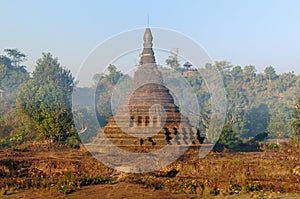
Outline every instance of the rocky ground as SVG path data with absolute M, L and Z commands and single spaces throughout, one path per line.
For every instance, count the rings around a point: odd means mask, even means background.
M 199 159 L 196 150 L 190 150 L 178 160 L 160 171 L 143 174 L 130 174 L 122 173 L 106 167 L 87 152 L 84 148 L 78 149 L 70 149 L 64 146 L 52 145 L 34 145 L 16 149 L 4 150 L 0 152 L 0 196 L 4 198 L 117 198 L 198 198 L 218 197 L 259 198 L 284 198 L 299 197 L 300 191 L 300 154 L 288 150 L 240 153 L 223 152 L 219 153 L 212 153 L 203 159 Z

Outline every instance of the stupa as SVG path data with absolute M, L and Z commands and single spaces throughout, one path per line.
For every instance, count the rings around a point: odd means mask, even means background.
M 139 152 L 148 152 L 159 149 L 167 145 L 175 144 L 185 145 L 189 144 L 188 139 L 192 139 L 194 145 L 200 145 L 197 128 L 190 125 L 188 119 L 181 114 L 178 106 L 174 103 L 174 99 L 169 90 L 164 84 L 161 72 L 158 69 L 155 59 L 152 42 L 153 38 L 150 28 L 146 28 L 143 39 L 144 41 L 143 47 L 138 68 L 134 74 L 133 81 L 131 88 L 131 92 L 127 97 L 125 101 L 119 108 L 115 115 L 109 118 L 106 126 L 102 128 L 106 136 L 114 145 L 130 151 Z

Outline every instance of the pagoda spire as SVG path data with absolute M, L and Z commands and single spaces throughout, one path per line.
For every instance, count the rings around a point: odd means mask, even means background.
M 156 63 L 155 60 L 154 52 L 152 48 L 153 44 L 152 43 L 153 37 L 151 31 L 149 27 L 147 27 L 145 31 L 143 39 L 144 39 L 143 49 L 142 54 L 140 60 L 140 65 L 149 64 L 154 64 Z

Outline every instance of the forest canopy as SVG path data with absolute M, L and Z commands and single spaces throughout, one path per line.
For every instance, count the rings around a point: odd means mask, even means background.
M 87 96 L 92 96 L 97 86 L 97 93 L 104 91 L 109 93 L 118 79 L 124 76 L 116 66 L 110 65 L 108 74 L 95 74 L 95 86 L 88 88 L 77 88 L 70 70 L 60 65 L 58 58 L 54 58 L 50 53 L 43 53 L 36 63 L 34 71 L 30 74 L 24 64 L 27 56 L 17 49 L 4 49 L 4 55 L 0 55 L 0 89 L 2 93 L 0 100 L 0 146 L 7 146 L 21 143 L 27 140 L 50 140 L 54 142 L 65 142 L 78 139 L 72 115 L 72 94 L 79 95 L 83 98 Z M 269 137 L 276 138 L 299 137 L 299 106 L 300 76 L 290 72 L 278 74 L 273 66 L 267 66 L 263 72 L 259 73 L 253 65 L 242 66 L 235 66 L 226 61 L 218 61 L 213 64 L 221 72 L 227 94 L 228 104 L 228 109 L 226 117 L 226 128 L 231 130 L 236 138 L 245 138 L 254 137 L 260 133 L 267 132 Z M 166 61 L 166 65 L 175 70 L 179 71 L 186 79 L 194 90 L 198 98 L 201 111 L 201 125 L 198 127 L 204 135 L 209 124 L 210 110 L 210 94 L 200 73 L 188 63 L 182 65 L 177 61 L 169 57 Z M 97 135 L 97 128 L 94 124 L 91 112 L 94 108 L 88 104 L 83 107 L 77 107 L 74 111 L 81 112 L 83 120 L 81 133 Z M 105 125 L 106 120 L 111 114 L 109 107 L 109 97 L 96 102 L 96 106 L 101 110 L 101 125 Z

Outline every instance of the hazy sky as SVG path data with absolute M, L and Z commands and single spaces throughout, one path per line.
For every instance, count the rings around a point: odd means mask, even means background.
M 110 37 L 124 31 L 146 26 L 148 14 L 150 18 L 150 26 L 171 29 L 184 34 L 193 39 L 204 47 L 213 60 L 226 60 L 235 65 L 243 66 L 253 64 L 260 71 L 271 64 L 279 72 L 293 71 L 298 74 L 300 73 L 300 1 L 278 1 L 274 0 L 266 1 L 256 0 L 246 1 L 234 0 L 180 1 L 128 1 L 95 1 L 53 0 L 49 1 L 29 0 L 24 1 L 10 0 L 1 0 L 0 5 L 0 20 L 1 24 L 0 39 L 0 50 L 2 55 L 5 48 L 17 48 L 28 56 L 27 64 L 30 71 L 34 68 L 36 60 L 41 56 L 41 52 L 50 52 L 56 57 L 75 74 L 83 61 L 96 46 Z

